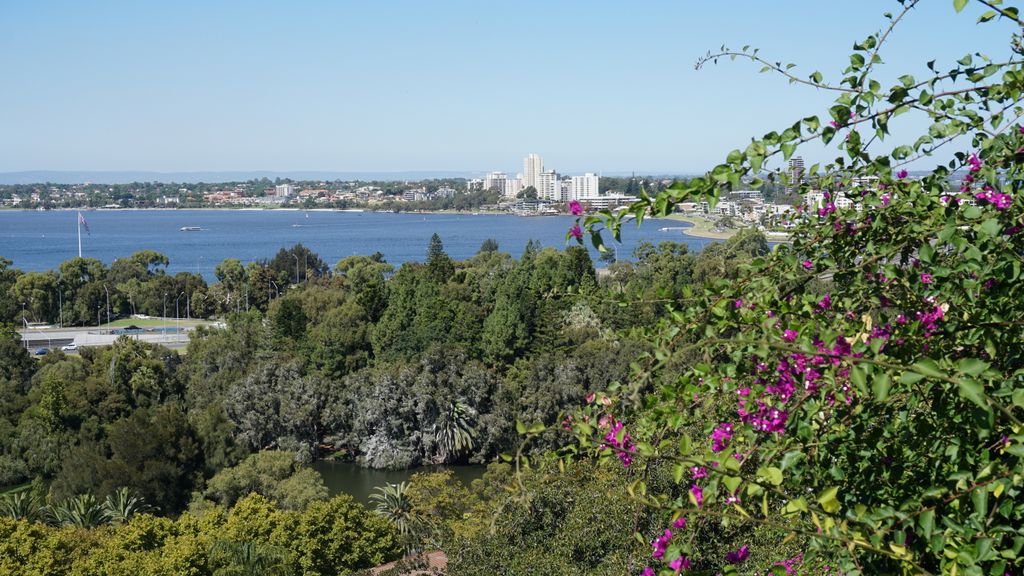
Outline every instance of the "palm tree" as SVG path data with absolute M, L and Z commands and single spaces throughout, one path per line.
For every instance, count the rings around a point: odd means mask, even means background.
M 288 554 L 282 549 L 274 546 L 264 545 L 249 541 L 245 542 L 239 542 L 220 540 L 215 543 L 209 554 L 211 565 L 221 565 L 213 572 L 214 576 L 274 576 L 286 573 Z
M 435 439 L 439 449 L 442 463 L 456 459 L 462 454 L 472 449 L 475 444 L 475 432 L 473 428 L 476 412 L 461 400 L 452 402 L 444 412 L 434 427 Z
M 416 547 L 416 529 L 418 525 L 417 518 L 412 508 L 412 503 L 408 494 L 409 483 L 405 482 L 395 484 L 386 484 L 375 488 L 369 499 L 375 502 L 375 511 L 394 525 L 398 530 L 402 538 L 406 543 L 406 553 L 412 553 Z
M 16 520 L 25 520 L 31 522 L 36 522 L 43 521 L 46 517 L 46 507 L 34 493 L 27 491 L 6 494 L 0 501 L 0 515 L 9 517 Z
M 91 494 L 83 494 L 68 499 L 51 510 L 52 521 L 58 525 L 73 526 L 88 528 L 96 527 L 110 521 L 110 517 L 104 506 Z
M 141 497 L 132 495 L 126 487 L 119 489 L 112 494 L 107 496 L 103 504 L 103 508 L 107 514 L 110 522 L 119 525 L 125 523 L 133 516 L 150 510 L 151 508 Z

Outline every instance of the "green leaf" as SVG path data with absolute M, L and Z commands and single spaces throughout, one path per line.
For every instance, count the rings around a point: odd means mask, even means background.
M 781 484 L 783 480 L 783 475 L 781 470 L 775 467 L 762 467 L 757 470 L 757 475 L 764 478 L 773 485 L 777 486 Z
M 837 498 L 838 487 L 829 487 L 822 491 L 819 495 L 817 499 L 818 502 L 826 512 L 833 514 L 839 511 L 840 507 L 840 504 Z
M 957 13 L 961 12 L 966 5 L 969 0 L 953 0 L 953 4 L 954 8 Z
M 939 379 L 946 379 L 947 375 L 946 372 L 939 368 L 935 361 L 930 359 L 926 359 L 915 363 L 912 367 L 913 371 L 924 376 Z
M 961 396 L 977 405 L 986 411 L 990 409 L 984 393 L 984 387 L 982 383 L 976 380 L 970 379 L 960 379 L 957 383 Z
M 957 365 L 957 370 L 973 377 L 977 376 L 989 368 L 989 364 L 977 358 L 967 358 L 959 361 Z
M 518 434 L 521 435 L 525 435 L 527 431 L 526 427 L 524 423 L 520 421 L 516 421 L 516 429 Z
M 933 509 L 922 512 L 919 519 L 919 523 L 921 530 L 923 536 L 926 540 L 930 538 L 933 532 L 935 523 L 935 510 Z
M 884 373 L 880 373 L 872 379 L 872 392 L 876 401 L 883 402 L 888 399 L 891 386 L 891 380 L 888 374 Z

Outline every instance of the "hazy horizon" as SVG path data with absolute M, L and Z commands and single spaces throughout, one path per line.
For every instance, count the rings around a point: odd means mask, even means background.
M 236 5 L 189 1 L 172 4 L 50 1 L 0 4 L 0 18 L 9 25 L 0 40 L 0 71 L 8 89 L 0 93 L 0 123 L 6 130 L 0 145 L 0 172 L 433 172 L 520 171 L 523 156 L 536 152 L 559 173 L 700 173 L 721 161 L 730 149 L 743 147 L 750 137 L 783 128 L 808 114 L 825 114 L 834 96 L 757 72 L 759 65 L 737 60 L 694 70 L 693 61 L 719 45 L 759 47 L 768 60 L 798 63 L 795 73 L 804 78 L 816 69 L 835 82 L 854 42 L 885 24 L 882 13 L 895 7 L 892 1 L 862 1 L 854 12 L 846 5 L 797 0 L 780 7 L 746 0 L 721 11 L 718 5 L 651 2 L 477 3 L 463 0 L 436 4 L 405 1 L 354 4 L 311 1 L 287 5 Z M 937 57 L 940 69 L 964 54 L 960 46 L 982 47 L 995 59 L 1009 51 L 991 31 L 963 32 L 978 14 L 956 15 L 947 1 L 918 6 L 883 52 L 885 75 L 925 71 L 925 61 Z M 818 148 L 809 145 L 799 152 L 815 162 Z M 955 24 L 959 35 L 936 43 Z

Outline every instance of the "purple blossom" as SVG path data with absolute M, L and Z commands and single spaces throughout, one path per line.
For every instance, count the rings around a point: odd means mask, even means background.
M 744 545 L 736 550 L 727 553 L 726 557 L 726 561 L 732 564 L 738 564 L 748 559 L 749 555 L 749 546 Z
M 569 209 L 571 214 L 578 216 L 582 214 L 582 208 L 581 203 L 575 200 L 571 200 L 568 204 Z
M 707 476 L 707 468 L 699 466 L 691 467 L 691 472 L 694 479 L 698 479 L 703 478 Z
M 931 284 L 935 281 L 932 275 L 927 273 L 921 273 L 920 276 L 920 281 L 924 284 Z
M 904 169 L 897 172 L 896 175 L 898 179 L 905 179 L 909 173 Z
M 790 329 L 786 329 L 783 333 L 783 340 L 787 342 L 794 342 L 798 336 L 798 332 L 794 330 Z
M 690 493 L 698 508 L 702 507 L 703 501 L 703 494 L 702 489 L 698 484 L 693 484 L 690 489 Z
M 683 555 L 681 555 L 669 563 L 669 567 L 674 570 L 678 571 L 682 569 L 689 569 L 691 565 L 690 561 Z
M 652 557 L 658 559 L 663 558 L 666 550 L 673 534 L 671 530 L 666 529 L 662 535 L 655 539 L 652 543 L 654 550 L 652 553 Z
M 803 268 L 806 270 L 811 270 L 814 266 L 813 262 L 810 260 L 804 260 L 802 263 Z
M 733 430 L 731 423 L 722 423 L 714 429 L 711 436 L 712 442 L 712 451 L 717 453 L 723 451 L 728 445 L 728 441 L 732 438 Z
M 579 225 L 575 224 L 569 231 L 569 234 L 573 237 L 577 239 L 582 239 L 582 231 Z

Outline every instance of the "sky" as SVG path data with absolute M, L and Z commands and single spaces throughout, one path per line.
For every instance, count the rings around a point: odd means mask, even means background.
M 548 167 L 568 174 L 586 171 L 689 174 L 705 171 L 756 135 L 782 129 L 808 114 L 825 114 L 833 95 L 758 72 L 759 66 L 738 60 L 694 70 L 696 58 L 721 46 L 757 46 L 768 59 L 797 63 L 800 76 L 820 69 L 827 79 L 838 79 L 854 42 L 886 25 L 881 13 L 900 9 L 895 0 L 680 1 L 529 0 L 291 1 L 64 1 L 0 2 L 0 172 L 31 170 L 273 171 L 521 171 L 523 155 L 538 152 Z M 950 0 L 923 0 L 884 50 L 885 74 L 923 73 L 926 60 L 950 63 L 970 51 L 1006 56 L 1009 24 L 977 26 L 974 5 L 956 16 Z M 814 161 L 821 152 L 811 149 L 802 154 Z

